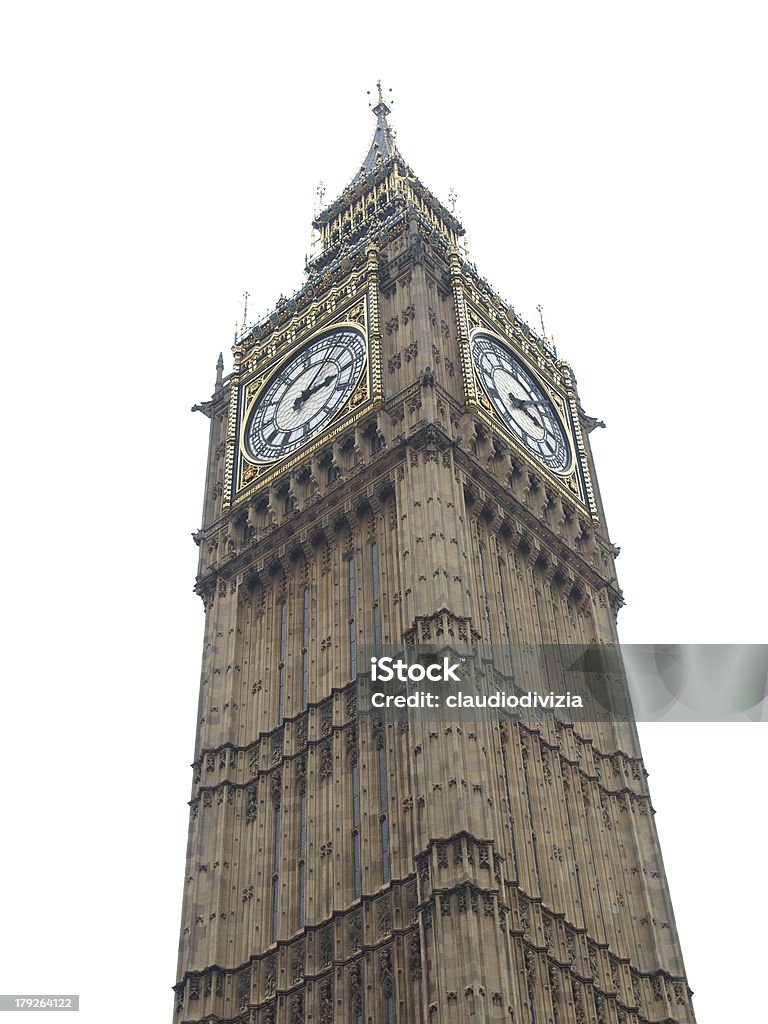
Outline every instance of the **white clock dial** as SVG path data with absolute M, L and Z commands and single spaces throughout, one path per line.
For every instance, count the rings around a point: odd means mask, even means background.
M 560 475 L 565 475 L 570 472 L 572 464 L 571 450 L 561 421 L 551 401 L 533 375 L 515 355 L 502 342 L 490 335 L 479 333 L 473 336 L 471 344 L 472 357 L 477 375 L 490 401 L 509 431 L 547 468 Z
M 244 446 L 249 457 L 254 461 L 265 462 L 275 461 L 298 450 L 314 437 L 339 413 L 354 391 L 364 369 L 367 351 L 365 339 L 361 331 L 351 326 L 330 330 L 311 341 L 278 369 L 262 388 L 248 416 L 244 432 Z

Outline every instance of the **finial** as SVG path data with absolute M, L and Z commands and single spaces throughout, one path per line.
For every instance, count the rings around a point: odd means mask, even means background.
M 380 79 L 377 83 L 377 101 L 374 107 L 370 101 L 369 105 L 377 119 L 377 123 L 373 138 L 368 153 L 351 185 L 355 186 L 369 174 L 377 170 L 379 166 L 394 156 L 398 156 L 394 132 L 387 121 L 387 116 L 391 111 L 385 100 Z M 367 90 L 367 95 L 371 97 L 371 91 Z M 390 88 L 387 92 L 392 93 Z
M 242 330 L 245 331 L 247 323 L 247 308 L 249 295 L 250 293 L 246 290 L 243 294 L 244 302 L 243 319 L 242 326 Z
M 451 213 L 455 215 L 458 197 L 458 196 L 454 188 L 450 188 L 448 198 Z
M 557 350 L 556 350 L 554 337 L 548 337 L 547 335 L 543 317 L 543 308 L 541 304 L 536 307 L 539 314 L 542 333 L 542 341 L 545 348 L 557 359 Z
M 216 383 L 215 388 L 217 391 L 221 389 L 223 378 L 223 355 L 220 351 L 216 365 Z
M 373 113 L 377 116 L 377 120 L 380 126 L 386 126 L 386 117 L 391 111 L 384 98 L 381 80 L 379 79 L 376 84 L 378 97 L 375 107 L 368 103 L 372 108 Z M 367 95 L 371 96 L 371 91 L 367 90 Z M 387 90 L 391 95 L 392 89 Z
M 536 308 L 539 314 L 542 332 L 542 338 L 546 341 L 547 336 L 543 318 L 543 308 L 540 303 Z
M 317 211 L 320 212 L 323 208 L 324 199 L 326 192 L 326 186 L 324 182 L 320 181 L 316 189 Z

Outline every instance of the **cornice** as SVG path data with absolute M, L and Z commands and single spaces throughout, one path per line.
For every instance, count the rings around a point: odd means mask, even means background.
M 271 531 L 196 579 L 195 591 L 202 596 L 211 590 L 217 579 L 233 580 L 246 571 L 263 571 L 267 563 L 288 558 L 293 548 L 304 547 L 316 533 L 332 528 L 337 518 L 355 514 L 355 506 L 392 483 L 396 467 L 401 463 L 404 451 L 432 446 L 453 450 L 456 468 L 490 495 L 502 513 L 498 520 L 515 520 L 521 538 L 527 534 L 534 539 L 537 552 L 544 548 L 550 556 L 548 562 L 565 566 L 579 578 L 585 592 L 606 590 L 610 601 L 619 608 L 623 603 L 623 595 L 614 577 L 607 579 L 521 501 L 496 477 L 485 468 L 438 424 L 426 423 L 410 434 L 399 436 L 386 448 L 372 456 L 370 461 L 339 481 L 319 500 L 291 513 L 288 519 L 272 527 Z M 230 521 L 231 514 L 219 519 L 208 527 L 198 541 L 205 541 Z M 384 411 L 389 412 L 407 398 L 412 386 L 388 402 Z M 256 492 L 250 500 L 256 500 L 263 492 Z
M 383 449 L 371 458 L 371 462 L 335 483 L 322 499 L 292 512 L 287 520 L 275 525 L 269 534 L 260 538 L 225 562 L 197 577 L 194 591 L 201 593 L 211 587 L 213 581 L 219 578 L 230 580 L 247 570 L 263 569 L 265 563 L 285 556 L 291 548 L 310 542 L 314 535 L 333 527 L 334 522 L 354 512 L 353 505 L 358 505 L 368 497 L 366 490 L 376 491 L 391 482 L 392 470 L 400 461 L 399 444 Z M 217 532 L 232 518 L 225 515 L 206 529 L 206 537 Z M 257 500 L 264 492 L 255 492 L 249 501 Z M 361 488 L 362 477 L 366 484 Z
M 512 504 L 515 517 L 521 528 L 535 537 L 539 545 L 545 546 L 557 560 L 575 571 L 581 579 L 593 592 L 607 588 L 613 597 L 622 605 L 623 599 L 621 591 L 615 583 L 615 578 L 607 580 L 563 539 L 553 532 L 549 526 L 511 492 L 492 474 L 476 461 L 472 455 L 454 444 L 456 464 L 470 479 L 491 493 L 495 502 L 505 510 Z
M 206 965 L 198 969 L 184 971 L 173 989 L 183 986 L 190 980 L 199 980 L 213 971 L 234 978 L 241 972 L 279 955 L 281 950 L 288 950 L 304 942 L 308 937 L 322 932 L 338 923 L 344 922 L 366 908 L 373 907 L 380 901 L 398 891 L 416 883 L 416 873 L 412 872 L 391 882 L 377 891 L 357 898 L 353 904 L 343 910 L 335 910 L 327 917 L 316 923 L 309 925 L 289 938 L 278 939 L 265 950 L 232 967 L 226 967 L 217 962 Z M 273 997 L 247 1004 L 253 1009 L 268 1005 L 278 998 L 303 989 L 307 982 L 316 982 L 333 975 L 338 966 L 351 964 L 359 960 L 365 953 L 391 947 L 394 938 L 408 936 L 418 930 L 418 920 L 413 920 L 406 925 L 396 926 L 393 921 L 389 931 L 374 942 L 362 942 L 360 948 L 341 956 L 334 955 L 332 962 L 313 971 L 305 969 L 300 980 L 287 984 L 277 984 Z M 225 1024 L 225 1019 L 211 1013 L 210 1020 Z M 235 1024 L 243 1019 L 239 1012 L 230 1019 Z

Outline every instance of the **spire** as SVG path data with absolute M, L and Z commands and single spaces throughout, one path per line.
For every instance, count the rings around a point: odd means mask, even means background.
M 464 230 L 455 215 L 443 206 L 416 176 L 403 158 L 397 145 L 394 132 L 387 120 L 390 111 L 380 80 L 377 84 L 376 101 L 369 104 L 376 119 L 374 135 L 365 159 L 352 180 L 334 202 L 315 214 L 313 227 L 319 236 L 319 245 L 304 269 L 311 275 L 323 270 L 343 255 L 362 251 L 362 247 L 375 237 L 380 242 L 386 242 L 390 232 L 403 222 L 407 209 L 418 208 L 424 238 L 441 237 L 447 246 L 457 246 Z
M 391 111 L 383 96 L 381 80 L 377 80 L 378 101 L 371 109 L 377 119 L 377 126 L 367 155 L 353 182 L 353 184 L 364 177 L 376 168 L 378 164 L 385 162 L 397 152 L 394 133 L 387 121 L 387 116 Z

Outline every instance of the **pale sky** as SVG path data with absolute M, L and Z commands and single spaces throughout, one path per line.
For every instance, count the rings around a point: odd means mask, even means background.
M 374 125 L 365 94 L 380 76 L 393 91 L 392 120 L 405 159 L 443 202 L 455 188 L 473 259 L 494 288 L 536 327 L 538 303 L 561 356 L 573 364 L 585 409 L 608 424 L 591 437 L 626 604 L 618 622 L 624 642 L 765 642 L 766 183 L 764 14 L 758 3 L 653 3 L 423 4 L 279 6 L 266 15 L 257 4 L 31 2 L 6 4 L 0 27 L 2 111 L 2 269 L 6 359 L 5 615 L 7 646 L 4 727 L 6 829 L 2 857 L 0 992 L 80 992 L 83 1022 L 171 1021 L 203 625 L 202 604 L 191 592 L 198 553 L 189 535 L 199 526 L 208 422 L 187 410 L 210 395 L 219 350 L 226 359 L 246 288 L 254 316 L 301 285 L 317 184 L 324 180 L 329 200 L 347 184 L 366 153 Z M 767 726 L 645 726 L 642 737 L 665 861 L 699 1024 L 757 1020 L 763 1009 L 764 818 Z

